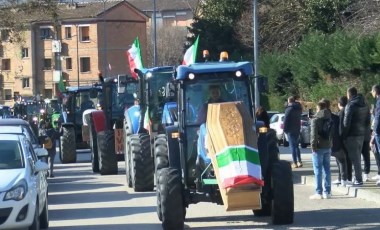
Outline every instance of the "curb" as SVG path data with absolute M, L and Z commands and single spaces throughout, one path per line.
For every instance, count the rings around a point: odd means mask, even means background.
M 343 194 L 349 197 L 358 198 L 373 202 L 380 204 L 380 187 L 376 186 L 375 182 L 365 182 L 365 184 L 361 187 L 345 187 L 337 185 L 338 186 L 332 185 L 331 189 L 334 194 L 334 192 L 336 193 Z M 301 184 L 306 185 L 314 185 L 314 176 L 301 176 Z

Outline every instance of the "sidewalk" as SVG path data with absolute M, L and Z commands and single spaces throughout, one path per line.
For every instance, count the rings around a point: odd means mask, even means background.
M 362 199 L 380 204 L 380 186 L 376 186 L 376 181 L 363 182 L 365 184 L 361 187 L 347 187 L 332 185 L 332 194 L 343 194 L 349 197 L 359 198 Z M 306 185 L 314 186 L 314 177 L 311 158 L 311 154 L 302 154 L 303 167 L 293 169 L 293 181 L 295 184 L 298 183 Z M 336 163 L 334 157 L 331 157 L 331 172 L 332 176 L 331 179 L 332 181 L 336 180 L 338 176 L 338 172 Z M 377 167 L 375 164 L 375 160 L 371 152 L 371 167 L 370 178 L 377 174 Z M 285 160 L 291 162 L 291 154 L 280 154 L 280 159 Z

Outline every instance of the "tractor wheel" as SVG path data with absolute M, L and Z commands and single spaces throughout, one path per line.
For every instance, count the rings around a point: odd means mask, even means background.
M 113 130 L 106 130 L 108 131 L 100 132 L 97 134 L 98 144 L 99 170 L 101 175 L 110 175 L 117 174 L 118 170 L 117 165 L 117 161 L 115 151 L 115 147 L 114 134 Z
M 155 169 L 156 180 L 158 180 L 158 178 L 159 170 L 163 168 L 168 168 L 169 166 L 168 153 L 167 138 L 165 134 L 159 134 L 156 139 L 154 143 Z
M 182 181 L 180 172 L 176 169 L 172 168 L 164 168 L 160 170 L 160 174 L 158 179 L 157 190 L 157 198 L 158 210 L 156 210 L 161 212 L 161 216 L 163 229 L 184 229 L 184 223 L 185 215 L 184 211 L 183 190 Z
M 272 205 L 272 218 L 273 224 L 279 225 L 288 224 L 292 224 L 294 215 L 294 196 L 292 176 L 292 172 L 290 164 L 286 161 L 281 160 L 273 164 L 272 173 L 272 192 L 273 196 Z
M 97 135 L 95 130 L 94 121 L 93 119 L 90 119 L 89 126 L 90 131 L 89 133 L 90 139 L 91 157 L 92 169 L 94 173 L 98 173 L 99 171 L 99 165 L 98 152 Z
M 149 134 L 134 134 L 130 136 L 131 160 L 130 158 L 131 164 L 131 175 L 133 187 L 135 191 L 153 191 L 154 187 L 154 164 L 153 159 L 151 155 L 150 138 Z
M 124 136 L 124 157 L 125 165 L 126 179 L 127 185 L 130 189 L 131 188 L 133 187 L 132 183 L 131 174 L 131 167 L 130 169 L 131 164 L 131 160 L 130 135 L 132 134 L 132 130 L 130 126 L 131 124 L 129 116 L 127 116 L 124 120 L 123 132 Z
M 75 163 L 76 161 L 76 146 L 75 131 L 74 127 L 70 126 L 68 127 L 63 127 L 63 134 L 60 138 L 61 147 L 60 158 L 61 159 L 62 163 Z

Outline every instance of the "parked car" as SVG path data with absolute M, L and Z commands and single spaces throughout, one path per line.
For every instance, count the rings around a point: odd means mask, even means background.
M 37 137 L 35 133 L 33 131 L 29 123 L 22 119 L 13 118 L 9 119 L 0 119 L 0 133 L 9 133 L 9 128 L 7 129 L 6 127 L 12 127 L 10 126 L 17 127 L 21 127 L 21 131 L 28 139 L 31 143 L 35 152 L 38 153 L 47 151 L 47 150 L 43 148 L 43 143 L 45 139 L 45 136 L 43 136 Z
M 303 113 L 301 117 L 301 127 L 300 138 L 300 142 L 301 148 L 306 148 L 309 144 L 310 146 L 310 139 L 311 123 L 309 118 L 309 114 L 307 113 Z
M 48 169 L 48 164 L 39 159 L 34 151 L 31 143 L 25 135 L 21 134 L 0 134 L 0 172 L 1 176 L 0 185 L 0 229 L 27 228 L 35 230 L 42 228 L 48 228 L 49 223 L 48 208 L 48 186 L 46 176 L 45 176 Z M 22 127 L 18 127 L 20 133 Z M 9 132 L 17 132 L 14 129 Z
M 283 113 L 277 113 L 279 114 L 274 114 L 270 119 L 270 128 L 275 130 L 276 132 L 277 139 L 279 144 L 284 144 L 285 147 L 288 146 L 288 143 L 286 138 L 284 134 L 284 118 L 285 114 Z
M 267 112 L 269 119 L 271 119 L 273 115 L 281 113 L 278 111 L 267 111 Z
M 285 114 L 283 113 L 278 113 L 280 114 L 275 114 L 271 117 L 270 122 L 270 128 L 275 129 L 277 138 L 280 145 L 283 144 L 285 148 L 286 147 L 290 146 L 289 145 L 288 139 L 284 132 L 284 118 Z M 308 116 L 308 113 L 303 113 L 301 117 L 300 144 L 302 148 L 306 148 L 310 143 L 310 120 Z

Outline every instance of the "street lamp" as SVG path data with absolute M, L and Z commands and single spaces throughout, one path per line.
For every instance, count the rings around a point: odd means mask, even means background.
M 259 82 L 259 78 L 258 80 L 259 74 L 259 62 L 258 43 L 258 28 L 257 9 L 257 0 L 253 0 L 253 36 L 254 56 L 254 68 L 255 94 L 254 92 L 255 98 L 255 108 L 258 108 L 260 105 L 260 101 Z
M 153 65 L 154 67 L 157 66 L 157 48 L 156 41 L 157 43 L 156 39 L 157 41 L 156 32 L 156 0 L 153 0 Z
M 76 47 L 77 63 L 77 84 L 78 90 L 80 85 L 79 80 L 80 68 L 79 63 L 80 65 L 79 58 L 79 26 L 77 23 L 76 28 Z

